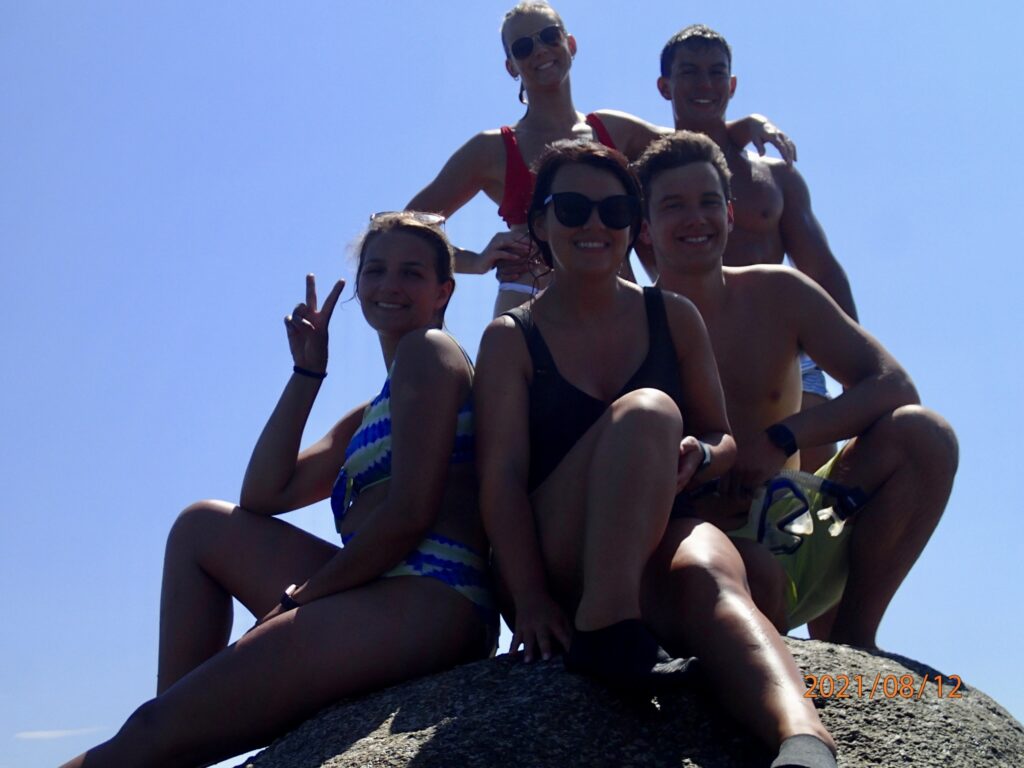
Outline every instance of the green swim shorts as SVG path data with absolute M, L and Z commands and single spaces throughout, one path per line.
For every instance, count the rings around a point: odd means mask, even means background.
M 851 526 L 847 524 L 837 537 L 830 534 L 828 521 L 818 521 L 816 513 L 830 502 L 829 497 L 815 491 L 804 489 L 814 526 L 812 533 L 804 537 L 801 545 L 792 553 L 774 555 L 783 568 L 787 579 L 786 598 L 787 630 L 800 626 L 824 613 L 839 601 L 845 588 L 848 572 L 848 551 Z M 784 499 L 773 504 L 767 511 L 767 521 L 774 523 L 792 509 L 791 501 Z M 749 524 L 742 529 L 728 533 L 731 537 L 757 540 L 757 524 Z M 841 450 L 813 474 L 828 479 Z

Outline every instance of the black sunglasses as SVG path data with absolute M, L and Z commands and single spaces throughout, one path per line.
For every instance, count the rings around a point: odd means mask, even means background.
M 524 59 L 530 56 L 534 48 L 534 39 L 538 40 L 548 46 L 557 46 L 562 42 L 564 34 L 562 28 L 556 25 L 552 25 L 542 29 L 533 35 L 521 37 L 513 41 L 509 49 L 513 57 L 517 59 Z
M 639 200 L 634 196 L 623 194 L 610 196 L 598 201 L 594 201 L 582 194 L 574 192 L 551 193 L 543 202 L 544 208 L 551 202 L 557 219 L 565 227 L 578 227 L 584 225 L 589 219 L 592 211 L 596 207 L 601 221 L 609 228 L 619 230 L 627 228 L 635 222 L 639 214 L 640 207 Z

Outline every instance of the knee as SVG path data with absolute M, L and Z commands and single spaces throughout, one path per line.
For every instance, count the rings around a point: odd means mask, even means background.
M 938 470 L 952 476 L 958 467 L 959 453 L 957 437 L 952 427 L 946 419 L 933 410 L 917 405 L 910 405 L 899 408 L 893 412 L 891 422 L 895 438 L 903 448 L 908 458 L 916 462 L 924 461 L 934 470 Z
M 681 542 L 673 558 L 670 570 L 672 580 L 677 588 L 686 594 L 688 598 L 695 599 L 700 596 L 717 600 L 728 595 L 750 595 L 746 568 L 740 554 L 729 538 L 717 528 L 709 523 L 701 523 Z
M 181 511 L 171 527 L 167 541 L 167 552 L 196 551 L 204 544 L 213 540 L 229 521 L 232 514 L 245 511 L 233 505 L 223 501 L 205 500 L 193 503 Z
M 683 429 L 683 419 L 678 407 L 669 395 L 659 390 L 651 388 L 642 388 L 626 394 L 614 402 L 611 407 L 612 422 L 620 427 L 634 430 L 642 434 L 651 436 L 660 435 L 676 440 L 680 440 Z

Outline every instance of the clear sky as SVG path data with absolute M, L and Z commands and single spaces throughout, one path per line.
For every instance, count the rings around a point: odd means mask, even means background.
M 0 768 L 49 766 L 108 736 L 155 688 L 157 611 L 164 537 L 178 510 L 199 497 L 236 498 L 249 452 L 291 369 L 281 318 L 302 298 L 303 275 L 312 270 L 324 284 L 351 273 L 347 246 L 372 211 L 401 208 L 470 134 L 518 119 L 517 86 L 504 71 L 497 29 L 507 3 L 473 0 L 356 3 L 0 2 L 0 304 L 8 317 L 0 336 L 2 514 L 0 518 L 0 578 L 6 601 L 0 655 Z M 1024 425 L 1020 405 L 1020 245 L 1013 231 L 1022 209 L 1013 153 L 1024 118 L 1017 34 L 1024 14 L 1016 2 L 967 4 L 736 2 L 693 8 L 677 2 L 613 3 L 567 0 L 556 5 L 580 44 L 572 80 L 578 109 L 619 108 L 658 122 L 670 122 L 670 109 L 655 90 L 658 54 L 668 35 L 690 22 L 708 23 L 731 40 L 739 86 L 730 115 L 765 112 L 796 140 L 816 211 L 851 279 L 862 321 L 910 370 L 925 403 L 950 418 L 961 440 L 961 467 L 946 517 L 891 607 L 879 634 L 880 645 L 963 677 L 1024 718 L 1020 550 L 1015 451 Z M 317 437 L 345 410 L 376 392 L 385 373 L 378 347 L 353 301 L 333 315 L 331 371 L 306 434 Z M 449 311 L 450 328 L 473 354 L 493 301 L 494 278 L 464 276 Z M 479 198 L 456 215 L 447 228 L 456 243 L 480 247 L 501 224 L 490 202 Z M 289 517 L 326 537 L 335 535 L 326 503 Z

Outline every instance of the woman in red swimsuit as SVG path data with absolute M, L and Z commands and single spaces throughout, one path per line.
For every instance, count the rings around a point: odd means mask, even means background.
M 515 125 L 480 132 L 454 153 L 435 178 L 406 205 L 409 210 L 433 211 L 449 217 L 481 190 L 499 206 L 499 214 L 505 221 L 510 231 L 498 233 L 480 253 L 456 250 L 456 272 L 485 274 L 499 262 L 507 262 L 495 307 L 495 315 L 520 304 L 546 285 L 546 279 L 538 279 L 526 268 L 531 249 L 526 229 L 526 215 L 534 180 L 529 168 L 547 145 L 559 139 L 576 138 L 593 139 L 622 152 L 627 158 L 636 159 L 652 140 L 667 131 L 630 114 L 605 109 L 587 116 L 577 110 L 573 102 L 569 75 L 578 44 L 567 32 L 559 14 L 546 2 L 521 2 L 506 14 L 501 31 L 507 73 L 520 83 L 520 98 L 527 106 L 527 111 Z M 775 141 L 765 130 L 765 120 L 751 116 L 731 124 L 730 133 L 739 147 L 755 137 Z

